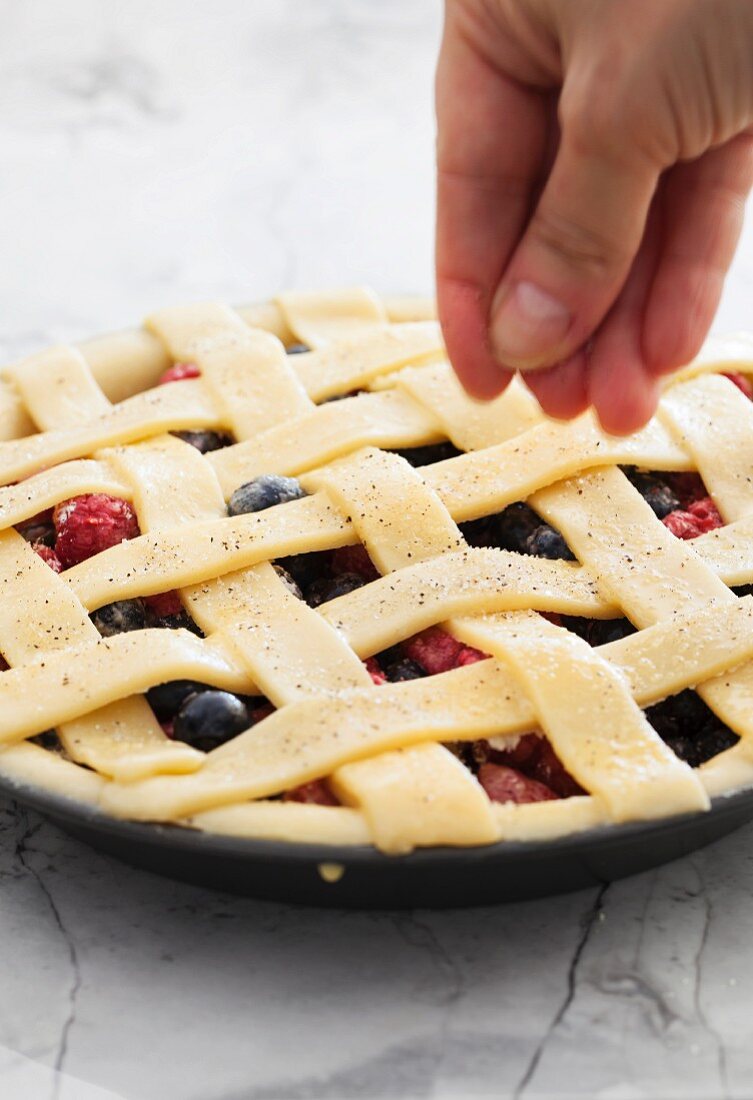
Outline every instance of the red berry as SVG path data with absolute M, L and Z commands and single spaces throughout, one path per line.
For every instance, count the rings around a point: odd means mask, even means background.
M 309 782 L 287 791 L 283 795 L 283 800 L 303 803 L 335 806 L 340 804 L 324 780 L 318 779 Z
M 140 534 L 137 520 L 131 505 L 125 500 L 102 494 L 88 494 L 73 498 L 56 506 L 53 517 L 57 534 L 55 551 L 64 568 L 77 564 L 102 551 Z
M 378 662 L 374 657 L 370 657 L 363 662 L 374 684 L 381 685 L 387 682 L 387 678 L 384 674 Z
M 344 573 L 354 573 L 359 575 L 367 581 L 376 580 L 380 575 L 370 558 L 364 546 L 360 544 L 335 549 L 332 553 L 331 562 L 332 572 L 334 576 Z
M 158 385 L 199 377 L 201 373 L 198 367 L 192 363 L 176 363 L 165 371 L 158 380 Z
M 586 793 L 566 770 L 548 740 L 541 738 L 538 751 L 530 767 L 526 769 L 532 778 L 543 784 L 562 798 Z
M 162 729 L 166 736 L 170 739 L 174 739 L 174 734 L 173 721 L 171 720 L 167 720 L 159 723 Z
M 183 606 L 178 592 L 174 590 L 143 597 L 143 601 L 151 610 L 157 618 L 164 618 L 183 614 Z
M 663 518 L 662 523 L 678 538 L 685 540 L 693 539 L 702 534 L 699 523 L 691 513 L 685 510 L 676 510 Z
M 490 800 L 502 803 L 511 802 L 521 804 L 557 799 L 557 794 L 543 783 L 525 776 L 514 769 L 501 765 L 486 763 L 481 766 L 478 773 L 478 779 Z
M 753 400 L 753 385 L 747 375 L 739 372 L 728 372 L 723 375 L 736 385 L 740 390 L 749 400 Z
M 699 524 L 702 533 L 724 526 L 724 521 L 711 497 L 707 496 L 688 505 L 687 511 L 695 517 Z
M 30 546 L 40 558 L 47 563 L 52 570 L 56 573 L 60 573 L 63 567 L 54 549 L 41 542 L 35 542 Z
M 487 655 L 476 649 L 463 644 L 439 627 L 432 627 L 409 639 L 403 646 L 405 654 L 424 668 L 430 676 L 484 659 Z
M 724 521 L 710 496 L 705 496 L 688 504 L 686 510 L 677 510 L 668 514 L 662 521 L 665 525 L 676 537 L 686 540 L 693 539 L 704 533 L 724 526 Z

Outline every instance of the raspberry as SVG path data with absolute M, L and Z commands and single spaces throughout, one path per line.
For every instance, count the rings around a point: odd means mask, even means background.
M 131 506 L 127 501 L 102 494 L 88 494 L 73 498 L 57 506 L 54 511 L 53 518 L 57 534 L 55 551 L 64 568 L 77 564 L 102 551 L 140 534 L 137 519 Z
M 405 654 L 424 668 L 430 676 L 484 659 L 487 655 L 476 649 L 465 645 L 438 627 L 432 627 L 409 639 L 404 646 Z
M 374 657 L 370 657 L 363 662 L 374 684 L 379 685 L 386 683 L 387 679 L 378 662 Z
M 60 573 L 63 567 L 54 549 L 41 542 L 34 542 L 31 547 L 39 557 L 48 564 L 55 573 Z
M 487 741 L 473 742 L 473 756 L 479 764 L 490 763 L 500 764 L 526 772 L 534 762 L 538 755 L 543 739 L 537 734 L 532 733 L 521 736 L 515 744 L 508 748 L 502 749 L 496 749 Z
M 737 372 L 729 372 L 724 374 L 724 377 L 728 378 L 749 400 L 753 400 L 753 385 L 747 375 Z
M 568 797 L 585 793 L 581 787 L 566 770 L 556 754 L 550 742 L 545 739 L 541 739 L 537 754 L 530 768 L 526 769 L 531 777 L 555 792 L 560 797 Z
M 334 576 L 343 573 L 354 573 L 360 575 L 368 582 L 377 579 L 380 575 L 370 558 L 364 546 L 357 544 L 352 546 L 348 546 L 337 549 L 332 552 L 332 572 Z
M 668 514 L 662 521 L 665 525 L 676 537 L 686 540 L 695 538 L 704 533 L 724 526 L 724 521 L 710 496 L 706 496 L 688 504 L 686 510 L 677 510 Z
M 520 804 L 558 799 L 557 794 L 543 783 L 525 776 L 514 769 L 501 765 L 486 763 L 479 768 L 478 778 L 480 783 L 490 800 L 502 803 L 512 802 Z
M 317 779 L 301 785 L 287 791 L 283 794 L 283 800 L 288 801 L 329 806 L 335 806 L 340 804 L 323 779 Z
M 170 383 L 193 378 L 199 377 L 201 373 L 198 367 L 192 363 L 175 363 L 162 374 L 158 381 L 159 385 Z
M 699 524 L 695 518 L 688 511 L 682 510 L 678 510 L 666 516 L 662 521 L 667 528 L 678 538 L 685 540 L 689 540 L 698 537 L 701 533 Z
M 688 505 L 687 511 L 697 519 L 702 533 L 724 526 L 724 521 L 711 497 L 707 496 Z
M 181 615 L 184 610 L 178 592 L 174 590 L 143 597 L 143 601 L 148 607 L 155 617 L 162 618 Z

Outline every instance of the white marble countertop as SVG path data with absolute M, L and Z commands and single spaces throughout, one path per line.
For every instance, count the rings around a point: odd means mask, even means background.
M 139 873 L 83 847 L 37 817 L 6 802 L 0 804 L 0 1094 L 4 1100 L 226 1100 L 452 1097 L 600 1098 L 609 1100 L 751 1097 L 750 1003 L 753 984 L 753 826 L 683 861 L 601 890 L 529 903 L 451 913 L 362 914 L 310 911 L 228 897 Z M 128 325 L 156 305 L 211 296 L 250 301 L 286 285 L 315 286 L 365 281 L 389 290 L 428 290 L 431 284 L 432 164 L 431 76 L 439 29 L 439 5 L 432 0 L 111 0 L 28 0 L 4 5 L 0 57 L 0 352 L 6 359 L 49 343 Z M 753 280 L 753 231 L 740 251 L 717 327 L 750 327 Z

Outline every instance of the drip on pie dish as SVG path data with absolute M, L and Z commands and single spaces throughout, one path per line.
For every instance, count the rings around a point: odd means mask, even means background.
M 552 838 L 598 826 L 707 810 L 712 797 L 753 784 L 753 343 L 742 338 L 714 346 L 666 385 L 656 417 L 626 439 L 605 436 L 589 412 L 570 424 L 549 421 L 520 382 L 487 405 L 470 400 L 452 375 L 429 304 L 416 300 L 381 300 L 365 289 L 331 293 L 291 293 L 237 312 L 217 303 L 161 310 L 141 330 L 43 352 L 0 374 L 0 779 L 56 792 L 122 818 L 241 836 L 376 847 L 384 852 Z

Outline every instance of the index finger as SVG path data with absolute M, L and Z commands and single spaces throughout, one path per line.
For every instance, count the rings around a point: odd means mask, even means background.
M 449 5 L 436 77 L 437 145 L 437 199 L 436 266 L 438 309 L 449 357 L 463 385 L 475 396 L 490 398 L 504 389 L 512 375 L 495 360 L 488 343 L 489 312 L 493 293 L 528 220 L 533 194 L 543 170 L 547 138 L 547 101 L 540 92 L 525 87 L 492 66 L 474 46 L 458 23 L 455 7 Z

